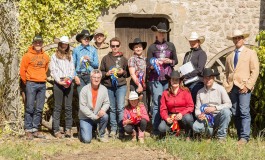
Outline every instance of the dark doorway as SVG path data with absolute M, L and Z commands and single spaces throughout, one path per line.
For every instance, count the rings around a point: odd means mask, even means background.
M 156 25 L 160 22 L 165 22 L 169 27 L 169 21 L 165 18 L 139 18 L 125 17 L 121 17 L 116 19 L 115 24 L 115 36 L 121 39 L 121 49 L 120 49 L 124 54 L 126 58 L 132 57 L 131 56 L 133 52 L 129 49 L 128 44 L 138 37 L 141 38 L 142 41 L 146 41 L 147 43 L 147 47 L 155 41 L 155 36 L 152 30 L 150 29 L 152 25 Z M 169 40 L 169 34 L 167 34 L 167 40 Z M 147 48 L 144 52 L 145 53 L 147 52 Z

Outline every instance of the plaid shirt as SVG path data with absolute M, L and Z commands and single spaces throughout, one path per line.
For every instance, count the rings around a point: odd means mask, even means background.
M 133 55 L 128 61 L 128 67 L 134 67 L 136 72 L 136 74 L 137 76 L 139 72 L 142 71 L 144 72 L 144 78 L 146 75 L 146 57 L 138 56 L 137 55 Z

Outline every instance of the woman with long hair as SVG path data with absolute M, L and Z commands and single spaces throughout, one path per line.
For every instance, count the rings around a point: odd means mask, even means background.
M 73 122 L 72 115 L 72 106 L 73 90 L 73 86 L 72 81 L 74 77 L 74 73 L 75 69 L 73 61 L 73 58 L 70 50 L 69 39 L 67 36 L 63 36 L 59 39 L 57 51 L 52 55 L 51 60 L 50 67 L 51 75 L 54 79 L 53 94 L 54 92 L 54 100 L 53 121 L 52 125 L 54 136 L 57 138 L 61 138 L 65 137 L 70 138 L 71 136 L 72 120 Z M 64 103 L 65 109 L 65 135 L 62 134 L 60 130 L 60 116 L 62 108 L 63 103 Z

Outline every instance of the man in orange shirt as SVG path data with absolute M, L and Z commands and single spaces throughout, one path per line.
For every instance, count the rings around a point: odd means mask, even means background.
M 43 42 L 43 38 L 37 34 L 33 39 L 32 45 L 28 49 L 27 53 L 22 57 L 20 68 L 20 76 L 23 82 L 26 86 L 26 95 L 27 99 L 26 104 L 24 120 L 24 126 L 26 134 L 26 138 L 31 141 L 34 137 L 37 138 L 45 138 L 43 134 L 38 131 L 39 126 L 42 118 L 42 113 L 45 101 L 46 83 L 46 78 L 47 78 L 46 74 L 48 69 L 49 59 L 48 55 L 42 50 Z M 36 106 L 34 105 L 36 100 Z

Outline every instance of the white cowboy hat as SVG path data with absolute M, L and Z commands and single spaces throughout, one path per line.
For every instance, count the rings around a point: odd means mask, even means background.
M 233 40 L 234 36 L 235 37 L 243 36 L 245 38 L 249 37 L 250 34 L 248 33 L 244 33 L 240 30 L 234 30 L 231 36 L 227 36 L 228 41 L 229 40 Z
M 203 36 L 199 36 L 197 32 L 191 32 L 191 33 L 190 37 L 186 38 L 188 37 L 185 38 L 189 41 L 192 41 L 199 40 L 201 45 L 205 40 L 205 37 Z
M 139 99 L 138 95 L 139 94 L 134 91 L 131 91 L 129 95 L 129 99 L 128 97 L 129 100 L 134 100 Z
M 56 43 L 60 43 L 69 44 L 73 42 L 70 42 L 70 41 L 68 36 L 63 36 L 59 39 L 60 38 L 55 38 L 54 41 Z

